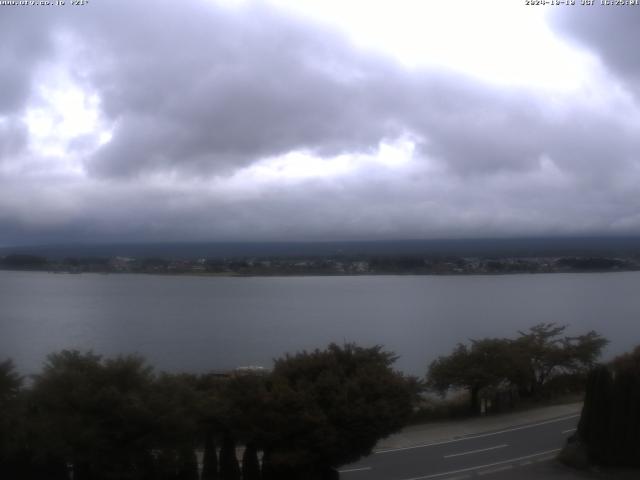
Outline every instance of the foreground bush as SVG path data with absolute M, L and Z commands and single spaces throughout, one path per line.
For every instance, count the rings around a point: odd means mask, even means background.
M 591 371 L 588 378 L 585 401 L 576 435 L 570 441 L 568 451 L 583 464 L 585 459 L 592 463 L 609 466 L 640 467 L 640 345 L 633 352 L 619 357 L 607 366 L 598 366 Z
M 401 428 L 411 415 L 416 394 L 416 383 L 393 370 L 394 356 L 378 347 L 364 348 L 348 344 L 285 357 L 276 361 L 273 371 L 267 374 L 243 373 L 225 375 L 155 374 L 142 358 L 131 356 L 106 359 L 89 352 L 64 351 L 49 356 L 40 374 L 36 375 L 31 386 L 25 389 L 11 362 L 0 363 L 0 479 L 5 480 L 68 480 L 72 474 L 74 480 L 198 480 L 199 475 L 195 451 L 204 449 L 202 479 L 247 480 L 275 478 L 279 480 L 306 480 L 336 478 L 335 468 L 369 453 L 379 439 Z M 246 447 L 242 470 L 236 457 L 235 445 Z
M 409 420 L 417 393 L 416 383 L 391 370 L 395 357 L 379 347 L 361 348 L 354 345 L 331 345 L 327 350 L 288 356 L 277 361 L 271 378 L 269 402 L 264 430 L 276 433 L 264 437 L 264 446 L 270 468 L 278 474 L 277 479 L 296 478 L 304 479 L 323 478 L 330 474 L 327 470 L 356 460 L 370 453 L 378 440 L 400 429 Z

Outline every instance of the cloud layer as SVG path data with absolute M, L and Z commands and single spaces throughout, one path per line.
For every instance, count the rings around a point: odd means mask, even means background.
M 586 9 L 549 17 L 556 36 L 595 59 L 582 88 L 568 91 L 491 84 L 442 67 L 405 67 L 392 57 L 356 46 L 339 30 L 257 1 L 228 6 L 204 0 L 185 4 L 112 0 L 84 9 L 4 7 L 0 19 L 0 229 L 0 244 L 58 241 L 329 239 L 628 233 L 640 233 L 640 213 L 636 191 L 640 177 L 637 92 L 640 65 L 632 50 L 636 10 Z

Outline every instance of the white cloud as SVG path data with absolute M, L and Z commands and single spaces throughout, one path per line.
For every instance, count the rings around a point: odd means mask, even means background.
M 452 2 L 427 2 L 423 0 L 400 0 L 392 2 L 374 2 L 363 0 L 270 0 L 276 5 L 296 12 L 308 18 L 319 19 L 342 28 L 356 44 L 364 48 L 373 48 L 397 58 L 407 66 L 444 68 L 488 82 L 503 85 L 515 85 L 542 88 L 553 91 L 574 91 L 588 86 L 590 73 L 598 66 L 593 56 L 564 42 L 548 28 L 546 8 L 533 8 L 512 0 L 494 0 L 490 2 L 463 0 Z

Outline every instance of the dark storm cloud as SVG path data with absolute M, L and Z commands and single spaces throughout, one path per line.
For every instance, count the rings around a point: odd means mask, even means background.
M 385 136 L 398 134 L 386 109 L 388 78 L 396 75 L 392 63 L 354 51 L 338 33 L 274 11 L 258 3 L 232 10 L 198 2 L 176 8 L 175 2 L 158 2 L 149 20 L 138 21 L 150 13 L 138 6 L 122 5 L 127 17 L 114 14 L 119 10 L 110 4 L 104 17 L 97 8 L 95 22 L 84 23 L 79 34 L 91 48 L 83 53 L 90 64 L 89 80 L 100 94 L 105 112 L 116 123 L 114 139 L 89 162 L 91 173 L 106 176 L 126 176 L 146 170 L 180 168 L 206 171 L 224 169 L 297 149 L 307 149 L 326 154 L 370 148 Z
M 370 151 L 381 141 L 409 132 L 428 141 L 427 152 L 442 159 L 449 167 L 463 174 L 534 168 L 544 147 L 536 134 L 544 135 L 541 115 L 535 99 L 480 85 L 462 77 L 431 71 L 407 71 L 388 58 L 357 50 L 336 32 L 275 11 L 257 3 L 234 10 L 211 6 L 176 9 L 173 3 L 160 3 L 154 11 L 153 21 L 128 23 L 110 9 L 95 24 L 83 23 L 93 51 L 86 54 L 92 63 L 91 81 L 101 94 L 105 111 L 116 123 L 114 139 L 87 163 L 91 173 L 98 176 L 123 177 L 159 170 L 175 170 L 194 173 L 226 172 L 260 158 L 304 149 L 323 156 Z M 138 19 L 143 13 L 129 10 L 129 18 Z
M 460 76 L 431 71 L 407 71 L 389 59 L 356 49 L 337 32 L 276 11 L 259 2 L 231 9 L 205 2 L 195 2 L 177 8 L 175 2 L 155 2 L 153 11 L 144 3 L 114 1 L 99 3 L 80 17 L 67 9 L 49 21 L 50 37 L 62 33 L 71 34 L 70 46 L 83 45 L 71 59 L 76 77 L 100 94 L 103 111 L 114 124 L 113 139 L 86 162 L 90 174 L 101 177 L 134 177 L 156 171 L 180 171 L 193 174 L 228 172 L 261 158 L 304 149 L 323 156 L 371 151 L 383 140 L 396 138 L 404 133 L 416 134 L 424 153 L 441 159 L 450 168 L 464 175 L 536 168 L 540 156 L 558 143 L 557 149 L 565 149 L 567 133 L 553 134 L 557 126 L 543 114 L 544 100 L 521 91 L 493 88 Z
M 425 152 L 443 160 L 448 167 L 464 175 L 487 172 L 535 168 L 549 138 L 538 99 L 482 85 L 462 77 L 431 71 L 407 71 L 389 59 L 355 49 L 336 32 L 275 11 L 257 3 L 234 10 L 209 5 L 176 10 L 174 3 L 160 2 L 153 13 L 153 19 L 143 23 L 124 19 L 111 8 L 97 16 L 100 21 L 83 23 L 81 35 L 89 40 L 90 80 L 102 97 L 104 109 L 116 125 L 113 140 L 87 162 L 90 173 L 100 176 L 125 178 L 159 170 L 201 173 L 227 172 L 261 158 L 303 149 L 325 156 L 374 150 L 380 141 L 409 132 L 426 141 Z M 129 19 L 139 19 L 144 13 L 126 6 Z
M 19 122 L 0 121 L 0 165 L 4 159 L 9 158 L 22 150 L 26 144 L 28 135 L 27 130 L 25 125 Z
M 0 116 L 16 112 L 22 108 L 28 99 L 32 85 L 32 70 L 45 58 L 51 53 L 50 42 L 51 31 L 48 27 L 51 22 L 40 12 L 31 12 L 28 16 L 19 8 L 2 8 L 0 18 Z M 40 27 L 47 24 L 45 28 Z
M 339 32 L 252 1 L 229 9 L 209 2 L 129 2 L 115 0 L 96 2 L 86 9 L 52 9 L 46 16 L 15 8 L 11 23 L 0 15 L 0 76 L 8 86 L 0 92 L 0 142 L 0 243 L 18 243 L 26 239 L 111 241 L 125 239 L 161 240 L 328 239 L 566 234 L 640 231 L 638 192 L 640 136 L 630 117 L 638 118 L 633 106 L 594 105 L 587 99 L 561 94 L 551 99 L 532 88 L 493 86 L 463 75 L 435 69 L 405 69 L 389 58 L 356 48 Z M 112 140 L 79 161 L 87 168 L 87 177 L 66 176 L 54 168 L 59 159 L 31 158 L 19 168 L 27 137 L 20 119 L 35 90 L 36 71 L 52 63 L 65 63 L 74 81 L 99 96 L 105 123 L 113 128 Z M 405 135 L 417 144 L 413 158 L 406 166 L 390 167 L 372 161 L 356 165 L 344 175 L 305 179 L 264 179 L 250 169 L 262 159 L 300 150 L 328 159 L 341 153 L 375 156 L 381 142 L 392 143 Z M 630 81 L 638 67 L 608 37 L 619 20 L 625 33 L 628 21 L 607 14 L 601 24 L 576 10 L 576 17 L 555 19 L 557 29 L 598 51 L 610 68 Z M 68 144 L 69 153 L 79 156 L 96 142 L 91 135 L 79 134 Z M 592 45 L 585 32 L 595 27 L 602 44 Z M 13 168 L 2 169 L 2 155 Z
M 85 46 L 73 58 L 89 86 L 100 94 L 103 110 L 114 124 L 113 140 L 86 162 L 90 173 L 102 177 L 125 177 L 176 169 L 193 174 L 227 172 L 261 158 L 304 149 L 323 156 L 371 151 L 382 141 L 410 132 L 430 140 L 430 153 L 442 158 L 461 173 L 535 167 L 540 146 L 534 137 L 521 135 L 523 126 L 536 116 L 536 106 L 527 98 L 510 97 L 496 89 L 481 88 L 470 80 L 433 71 L 407 71 L 388 58 L 356 49 L 339 33 L 255 3 L 233 9 L 197 2 L 177 9 L 174 2 L 158 2 L 151 15 L 143 4 L 102 3 L 80 22 L 61 19 L 53 26 L 78 37 L 72 44 Z

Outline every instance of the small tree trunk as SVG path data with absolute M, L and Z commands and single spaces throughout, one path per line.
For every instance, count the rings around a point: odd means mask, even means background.
M 214 436 L 212 433 L 207 433 L 205 440 L 203 460 L 203 467 L 201 480 L 219 480 L 218 471 L 218 460 Z
M 470 411 L 472 415 L 476 415 L 480 413 L 480 402 L 479 395 L 480 387 L 473 385 L 470 390 Z
M 156 465 L 156 470 L 159 480 L 175 480 L 177 475 L 177 459 L 174 451 L 170 449 L 162 449 L 159 454 L 157 458 Z
M 178 472 L 177 476 L 179 480 L 198 480 L 198 473 L 197 460 L 195 452 L 192 448 L 185 448 L 180 452 L 178 461 L 179 463 L 178 468 Z
M 306 472 L 301 472 L 279 462 L 273 462 L 271 454 L 267 449 L 264 452 L 262 464 L 262 480 L 312 480 Z
M 260 480 L 261 477 L 260 472 L 260 468 L 257 453 L 257 449 L 254 443 L 248 443 L 245 449 L 242 461 L 242 476 L 243 480 Z
M 220 480 L 240 480 L 241 478 L 240 470 L 236 456 L 235 443 L 231 436 L 227 435 L 224 439 L 220 453 Z
M 273 471 L 273 467 L 270 458 L 270 454 L 268 450 L 264 450 L 263 454 L 262 463 L 261 474 L 262 480 L 277 480 L 277 479 Z
M 92 480 L 92 473 L 91 466 L 86 462 L 78 462 L 74 463 L 73 470 L 73 476 L 74 480 Z
M 31 478 L 38 479 L 40 478 L 50 480 L 69 480 L 69 471 L 65 462 L 54 458 L 47 458 L 33 465 L 27 464 L 30 468 L 28 469 L 32 474 Z
M 147 451 L 140 456 L 137 461 L 137 468 L 139 472 L 139 476 L 141 480 L 157 480 L 157 476 L 156 469 L 155 460 L 151 452 Z

